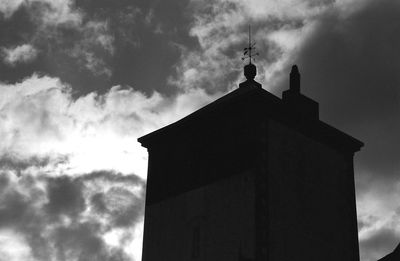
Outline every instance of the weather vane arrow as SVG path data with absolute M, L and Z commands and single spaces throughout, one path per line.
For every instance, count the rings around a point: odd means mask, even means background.
M 256 48 L 255 45 L 255 43 L 252 43 L 251 38 L 251 27 L 249 24 L 249 38 L 248 47 L 244 48 L 243 51 L 243 57 L 240 59 L 244 60 L 249 59 L 249 64 L 251 64 L 253 58 L 255 61 L 254 57 L 259 55 L 259 53 L 254 53 Z

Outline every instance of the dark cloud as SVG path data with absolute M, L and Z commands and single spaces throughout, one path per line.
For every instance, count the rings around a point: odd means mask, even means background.
M 14 82 L 22 79 L 36 72 L 58 77 L 72 86 L 75 97 L 94 91 L 103 93 L 114 85 L 129 85 L 148 93 L 156 90 L 166 93 L 174 92 L 174 88 L 166 84 L 167 77 L 173 72 L 172 65 L 176 63 L 180 57 L 180 49 L 175 46 L 181 44 L 189 47 L 197 43 L 188 33 L 192 17 L 185 11 L 188 1 L 97 1 L 77 0 L 71 2 L 69 14 L 65 14 L 62 21 L 48 21 L 44 18 L 55 12 L 57 3 L 51 4 L 47 1 L 36 1 L 23 5 L 8 19 L 0 19 L 0 47 L 9 48 L 14 48 L 20 45 L 30 43 L 37 51 L 36 59 L 26 63 L 17 65 L 17 70 L 4 61 L 0 65 L 2 73 L 0 80 Z
M 2 199 L 3 204 L 6 206 L 0 209 L 0 227 L 7 227 L 18 226 L 22 224 L 25 218 L 29 215 L 30 210 L 31 212 L 30 204 L 29 200 L 19 193 L 15 191 L 14 191 L 3 194 Z
M 52 215 L 56 215 L 57 216 L 62 214 L 67 215 L 74 218 L 85 209 L 85 201 L 84 197 L 82 193 L 83 187 L 82 189 L 83 184 L 81 182 L 77 182 L 71 178 L 67 176 L 61 176 L 63 177 L 53 178 L 49 179 L 47 191 L 48 197 L 49 202 L 45 205 L 45 209 Z
M 5 170 L 10 170 L 15 172 L 18 176 L 22 173 L 28 169 L 33 167 L 38 168 L 49 166 L 55 167 L 59 164 L 63 164 L 68 161 L 68 157 L 60 155 L 58 156 L 51 156 L 53 157 L 47 156 L 40 157 L 38 156 L 34 156 L 26 158 L 22 158 L 17 155 L 13 154 L 5 154 L 0 157 L 0 169 Z
M 91 173 L 79 176 L 78 179 L 83 181 L 98 180 L 102 180 L 115 183 L 120 183 L 125 184 L 123 183 L 137 184 L 141 186 L 145 186 L 145 180 L 136 175 L 124 175 L 120 173 L 113 171 L 93 171 Z
M 53 235 L 53 239 L 55 243 L 57 260 L 63 261 L 72 259 L 81 261 L 90 260 L 97 260 L 118 261 L 131 260 L 124 252 L 117 248 L 107 247 L 102 238 L 98 235 L 99 225 L 95 223 L 84 222 L 75 226 L 59 228 Z
M 90 198 L 90 202 L 91 204 L 97 212 L 102 213 L 107 213 L 108 211 L 107 205 L 104 199 L 104 194 L 102 193 L 96 193 Z
M 123 175 L 112 172 L 102 171 L 72 177 L 66 176 L 50 177 L 45 175 L 37 176 L 23 175 L 17 178 L 4 173 L 0 181 L 3 188 L 0 201 L 2 207 L 0 211 L 0 228 L 11 229 L 22 235 L 32 250 L 32 254 L 39 260 L 72 260 L 92 260 L 119 261 L 132 259 L 123 250 L 123 244 L 119 247 L 108 246 L 101 235 L 113 229 L 122 227 L 126 229 L 134 227 L 143 215 L 144 199 L 144 181 L 134 175 Z M 101 210 L 95 196 L 100 195 L 104 205 Z M 99 192 L 98 186 L 106 188 L 104 192 Z M 96 208 L 95 213 L 90 209 Z
M 34 178 L 30 176 L 23 178 L 19 178 L 20 182 L 18 187 L 14 185 L 11 176 L 1 172 L 3 179 L 8 179 L 9 186 L 4 191 L 3 189 L 0 199 L 2 207 L 0 210 L 0 229 L 11 229 L 20 233 L 22 233 L 32 250 L 35 257 L 41 260 L 49 260 L 50 255 L 47 241 L 42 235 L 42 233 L 45 228 L 45 219 L 42 215 L 42 213 L 35 208 L 34 204 L 44 199 L 45 192 L 35 187 L 36 183 Z M 21 191 L 17 189 L 23 189 Z
M 173 65 L 178 62 L 182 51 L 176 46 L 183 45 L 188 48 L 195 45 L 196 41 L 188 35 L 189 27 L 192 19 L 185 10 L 188 2 L 186 1 L 140 1 L 133 4 L 128 4 L 121 8 L 121 4 L 115 5 L 113 9 L 110 4 L 107 10 L 114 9 L 110 12 L 103 12 L 109 17 L 111 13 L 112 17 L 110 24 L 111 29 L 114 33 L 116 50 L 114 57 L 113 64 L 114 71 L 111 81 L 114 84 L 127 84 L 137 89 L 150 93 L 154 90 L 169 94 L 176 90 L 167 84 L 167 79 L 173 71 Z M 98 14 L 95 8 L 93 12 Z
M 8 176 L 4 175 L 0 175 L 0 191 L 4 191 L 6 189 L 10 182 Z
M 119 186 L 115 186 L 110 188 L 104 192 L 94 194 L 90 199 L 91 204 L 98 213 L 100 215 L 110 218 L 110 226 L 115 227 L 126 227 L 136 223 L 144 214 L 145 184 L 144 180 L 134 175 L 126 176 L 116 173 L 110 175 L 106 171 L 96 172 L 80 177 L 83 180 L 105 180 L 114 184 L 129 184 L 138 185 L 142 188 L 137 195 L 124 188 Z
M 120 188 L 113 188 L 105 193 L 98 193 L 92 196 L 91 202 L 100 215 L 104 216 L 111 217 L 111 221 L 110 225 L 117 227 L 125 227 L 135 223 L 138 219 L 143 213 L 143 201 L 137 199 L 135 195 L 128 191 Z

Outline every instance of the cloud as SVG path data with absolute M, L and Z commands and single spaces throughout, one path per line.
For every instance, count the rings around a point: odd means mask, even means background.
M 109 78 L 112 74 L 110 67 L 102 57 L 107 57 L 107 55 L 114 55 L 114 39 L 111 35 L 108 23 L 105 21 L 89 21 L 79 30 L 82 34 L 82 38 L 76 42 L 72 50 L 70 55 L 76 59 L 77 59 L 78 63 L 87 69 L 96 76 L 100 76 L 103 75 Z
M 45 168 L 50 169 L 57 169 L 58 164 L 66 164 L 68 161 L 68 157 L 60 155 L 61 156 L 51 156 L 53 157 L 45 156 L 41 157 L 35 156 L 24 158 L 19 158 L 19 156 L 10 154 L 11 153 L 5 153 L 0 159 L 0 171 L 13 171 L 19 177 L 22 173 L 31 171 L 33 169 L 41 169 Z
M 106 59 L 114 54 L 114 39 L 110 30 L 108 20 L 93 20 L 82 10 L 75 6 L 75 1 L 71 1 L 59 0 L 55 1 L 41 0 L 30 3 L 26 8 L 32 12 L 31 17 L 36 23 L 38 27 L 37 34 L 34 38 L 36 41 L 41 42 L 43 37 L 47 39 L 51 39 L 57 45 L 64 45 L 68 50 L 59 50 L 64 54 L 74 59 L 76 63 L 80 68 L 84 68 L 96 77 L 103 76 L 108 78 L 113 74 Z
M 0 1 L 0 12 L 3 14 L 6 19 L 11 17 L 14 12 L 23 4 L 24 0 L 2 0 L 4 1 Z
M 12 66 L 14 66 L 19 63 L 28 63 L 35 59 L 37 57 L 38 53 L 37 49 L 35 49 L 32 45 L 28 44 L 24 44 L 22 45 L 10 48 L 2 48 L 2 54 L 4 62 Z
M 27 77 L 33 73 L 39 71 L 49 75 L 55 75 L 73 84 L 75 90 L 81 89 L 84 93 L 82 85 L 90 89 L 87 93 L 93 90 L 89 87 L 102 82 L 110 88 L 110 77 L 114 74 L 111 66 L 115 50 L 113 33 L 110 27 L 110 18 L 94 16 L 77 6 L 74 0 L 24 0 L 14 10 L 15 14 L 6 19 L 0 21 L 2 31 L 7 37 L 0 41 L 3 64 L 0 64 L 0 68 L 4 73 L 3 79 L 13 82 Z
M 189 34 L 197 39 L 198 43 L 197 48 L 182 48 L 181 62 L 176 65 L 176 74 L 170 77 L 170 83 L 178 86 L 183 89 L 195 87 L 200 87 L 211 91 L 232 89 L 243 79 L 240 61 L 242 55 L 240 51 L 247 45 L 247 32 L 248 24 L 252 25 L 253 38 L 256 42 L 260 55 L 255 62 L 258 66 L 258 73 L 257 80 L 262 83 L 268 83 L 264 88 L 271 89 L 275 86 L 275 82 L 281 72 L 290 60 L 295 56 L 296 52 L 314 29 L 315 22 L 333 5 L 333 1 L 300 1 L 296 0 L 286 1 L 240 1 L 231 0 L 227 1 L 191 1 L 190 8 L 194 15 L 194 22 Z
M 191 16 L 187 15 L 185 8 L 188 1 L 151 2 L 151 4 L 143 2 L 116 1 L 112 2 L 103 1 L 45 0 L 24 0 L 9 18 L 0 21 L 0 34 L 5 35 L 0 40 L 0 47 L 18 46 L 22 43 L 29 43 L 37 49 L 38 54 L 35 60 L 28 64 L 19 64 L 12 68 L 3 62 L 0 65 L 3 80 L 10 82 L 19 81 L 37 72 L 58 77 L 63 81 L 69 83 L 74 90 L 73 97 L 77 97 L 95 91 L 103 94 L 111 87 L 115 85 L 129 85 L 148 94 L 155 90 L 168 95 L 176 94 L 176 87 L 164 83 L 171 71 L 171 66 L 179 60 L 180 51 L 173 43 L 192 45 L 195 41 L 188 35 L 187 28 L 191 21 Z
M 134 257 L 128 255 L 124 247 L 133 241 L 142 239 L 131 236 L 125 243 L 118 246 L 111 246 L 106 243 L 104 236 L 115 228 L 112 221 L 115 216 L 123 217 L 129 215 L 133 218 L 132 222 L 118 223 L 126 230 L 133 229 L 143 217 L 144 197 L 144 181 L 134 175 L 124 175 L 112 172 L 102 172 L 100 176 L 98 173 L 84 174 L 74 178 L 66 176 L 53 177 L 46 175 L 36 177 L 25 175 L 17 178 L 11 174 L 2 173 L 3 178 L 6 177 L 8 184 L 2 191 L 0 217 L 0 241 L 7 239 L 9 249 L 19 249 L 19 251 L 11 252 L 1 247 L 0 251 L 7 254 L 11 260 L 16 260 L 22 256 L 26 260 L 133 260 Z M 94 193 L 105 193 L 109 197 L 115 197 L 119 200 L 105 201 L 105 207 L 118 210 L 118 215 L 100 216 L 93 209 L 92 202 L 89 200 Z M 104 187 L 109 187 L 102 192 Z
M 102 215 L 111 217 L 112 221 L 110 225 L 114 227 L 122 227 L 126 226 L 130 224 L 135 224 L 140 216 L 135 217 L 135 213 L 140 213 L 139 210 L 143 208 L 142 202 L 136 200 L 137 196 L 130 192 L 124 189 L 118 188 L 112 188 L 105 193 L 98 193 L 93 196 L 91 200 L 97 212 Z M 135 200 L 139 204 L 134 204 Z
M 85 209 L 85 203 L 84 198 L 82 194 L 82 184 L 72 181 L 68 176 L 64 176 L 56 179 L 50 179 L 47 185 L 48 202 L 45 206 L 46 211 L 51 215 L 55 216 L 66 215 L 74 218 L 81 212 Z
M 185 115 L 209 101 L 215 96 L 209 96 L 204 91 L 197 89 L 182 94 L 174 98 L 163 97 L 158 93 L 148 96 L 131 88 L 124 89 L 120 86 L 113 87 L 104 95 L 92 93 L 74 100 L 71 95 L 72 89 L 67 85 L 55 78 L 34 75 L 20 83 L 10 85 L 2 84 L 0 88 L 3 94 L 0 99 L 0 117 L 3 123 L 0 127 L 0 133 L 3 140 L 0 146 L 0 154 L 3 158 L 3 162 L 11 166 L 18 166 L 18 172 L 49 171 L 56 173 L 83 173 L 97 170 L 110 169 L 125 173 L 134 173 L 145 178 L 147 166 L 147 153 L 136 140 L 139 136 L 163 126 Z M 36 161 L 48 163 L 47 165 L 32 164 L 29 169 L 26 163 Z
M 75 0 L 28 0 L 27 3 L 31 5 L 40 5 L 40 11 L 42 16 L 38 18 L 46 25 L 55 26 L 63 24 L 73 26 L 78 26 L 82 23 L 83 15 L 79 9 L 75 8 Z
M 386 179 L 378 180 L 369 181 L 368 186 L 358 190 L 357 203 L 358 223 L 360 246 L 361 260 L 371 261 L 376 260 L 390 253 L 400 242 L 400 214 L 399 210 L 400 184 L 400 180 L 393 180 L 389 183 Z
M 24 7 L 31 8 L 35 11 L 39 11 L 41 15 L 35 18 L 40 20 L 47 25 L 72 24 L 78 24 L 81 22 L 82 16 L 78 9 L 74 9 L 74 0 L 4 0 L 0 2 L 0 11 L 7 20 L 20 8 Z
M 2 260 L 18 261 L 22 260 L 27 261 L 35 261 L 32 257 L 32 252 L 24 238 L 19 235 L 14 234 L 12 231 L 4 230 L 0 230 L 0 253 L 2 257 Z
M 397 245 L 400 240 L 399 235 L 394 231 L 390 229 L 381 229 L 375 234 L 366 240 L 360 242 L 361 253 L 361 260 L 366 261 L 375 261 L 392 252 Z

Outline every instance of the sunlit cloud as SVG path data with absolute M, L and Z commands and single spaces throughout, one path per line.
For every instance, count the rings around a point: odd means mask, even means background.
M 28 243 L 27 243 L 22 235 L 20 235 L 14 231 L 6 229 L 2 229 L 4 230 L 0 230 L 0 253 L 3 260 L 18 261 L 22 260 L 27 261 L 33 261 L 36 260 L 32 258 L 32 254 L 31 249 Z
M 47 25 L 52 25 L 67 24 L 76 25 L 80 23 L 82 19 L 82 15 L 79 10 L 75 9 L 74 6 L 75 0 L 2 0 L 0 3 L 0 11 L 6 18 L 10 18 L 19 8 L 35 6 L 39 9 L 41 15 L 35 18 L 41 20 Z
M 10 18 L 15 11 L 20 7 L 25 0 L 2 0 L 4 1 L 0 1 L 0 11 L 4 16 L 6 18 Z
M 32 45 L 28 44 L 24 44 L 19 46 L 8 48 L 2 48 L 2 54 L 4 62 L 12 66 L 13 66 L 19 63 L 28 63 L 35 59 L 38 53 L 38 52 Z
M 64 173 L 75 174 L 107 169 L 114 170 L 124 173 L 135 173 L 143 178 L 146 178 L 147 162 L 147 152 L 136 140 L 139 136 L 163 126 L 203 105 L 211 99 L 205 92 L 199 89 L 190 91 L 172 99 L 166 98 L 155 92 L 150 97 L 132 89 L 123 89 L 119 86 L 112 87 L 107 94 L 101 95 L 92 92 L 73 101 L 71 94 L 71 88 L 55 78 L 34 75 L 22 82 L 12 85 L 3 84 L 0 88 L 3 94 L 0 100 L 0 116 L 3 122 L 0 128 L 3 140 L 0 146 L 0 154 L 21 163 L 34 157 L 47 158 L 49 162 L 57 162 L 51 169 L 45 169 L 50 165 L 38 166 L 37 171 L 49 171 L 53 173 Z

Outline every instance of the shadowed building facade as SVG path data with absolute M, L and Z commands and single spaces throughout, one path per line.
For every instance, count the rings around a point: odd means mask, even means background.
M 296 260 L 319 261 L 358 261 L 359 257 L 353 163 L 353 154 L 363 146 L 361 142 L 319 120 L 318 104 L 300 93 L 300 76 L 297 66 L 293 66 L 290 76 L 290 88 L 283 92 L 281 99 L 266 91 L 255 81 L 256 67 L 251 63 L 245 66 L 246 81 L 240 84 L 239 88 L 184 118 L 174 123 L 140 138 L 139 142 L 148 149 L 149 157 L 142 261 L 181 261 L 196 260 L 200 261 L 247 260 L 292 261 Z

